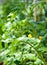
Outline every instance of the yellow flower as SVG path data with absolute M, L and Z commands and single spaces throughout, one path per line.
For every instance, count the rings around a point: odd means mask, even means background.
M 39 36 L 40 41 L 43 37 L 41 36 Z
M 32 35 L 30 34 L 29 33 L 28 38 L 32 38 Z

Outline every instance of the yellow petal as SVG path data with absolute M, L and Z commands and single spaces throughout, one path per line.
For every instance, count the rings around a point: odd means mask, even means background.
M 29 33 L 28 38 L 32 38 L 32 35 L 30 34 Z
M 39 36 L 40 41 L 43 37 L 41 36 Z

